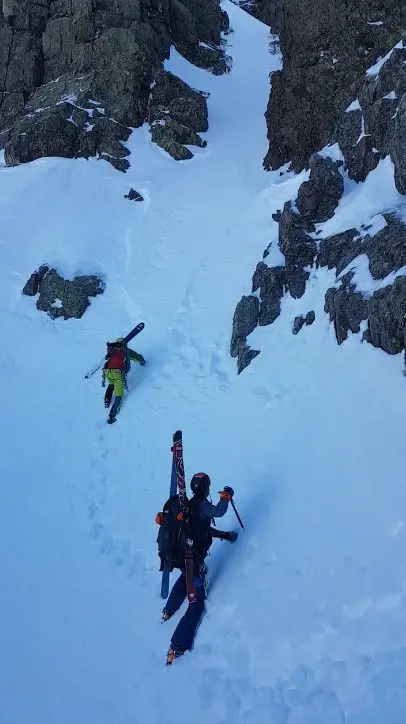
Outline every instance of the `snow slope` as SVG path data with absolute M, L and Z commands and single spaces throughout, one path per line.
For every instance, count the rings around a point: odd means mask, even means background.
M 210 92 L 208 146 L 190 162 L 176 163 L 150 144 L 146 127 L 135 131 L 130 139 L 132 167 L 125 177 L 99 161 L 44 159 L 18 169 L 0 167 L 1 354 L 3 416 L 0 503 L 1 633 L 0 722 L 14 724 L 187 724 L 344 724 L 404 724 L 406 712 L 406 610 L 404 440 L 405 399 L 402 360 L 361 344 L 357 335 L 338 348 L 323 309 L 325 287 L 333 281 L 332 272 L 316 271 L 302 300 L 284 299 L 282 315 L 272 327 L 257 329 L 249 339 L 263 351 L 239 378 L 228 350 L 234 304 L 247 289 L 247 277 L 276 232 L 270 214 L 295 195 L 303 177 L 262 173 L 261 160 L 266 150 L 265 110 L 270 72 L 281 59 L 268 53 L 268 29 L 230 3 L 225 3 L 235 33 L 227 37 L 234 70 L 228 77 L 213 77 L 173 53 L 167 67 L 193 85 Z M 154 517 L 169 491 L 171 434 L 179 426 L 184 432 L 186 472 L 206 469 L 213 481 L 213 493 L 230 483 L 246 527 L 235 547 L 216 542 L 209 560 L 211 585 L 206 613 L 193 650 L 168 671 L 163 663 L 175 621 L 161 626 Z M 28 275 L 42 262 L 55 263 L 63 273 L 99 271 L 107 280 L 106 293 L 95 300 L 81 321 L 53 321 L 35 309 L 34 300 L 20 295 Z M 106 339 L 126 332 L 140 319 L 147 327 L 133 344 L 147 357 L 148 366 L 131 371 L 129 393 L 116 426 L 106 427 L 99 377 L 84 382 L 84 373 L 102 355 Z M 371 216 L 370 200 L 362 188 L 349 185 L 334 224 L 346 223 L 349 213 Z M 316 310 L 316 324 L 294 337 L 290 331 L 294 315 Z M 147 201 L 134 205 L 122 198 L 132 185 Z M 228 513 L 223 527 L 235 527 L 232 511 Z

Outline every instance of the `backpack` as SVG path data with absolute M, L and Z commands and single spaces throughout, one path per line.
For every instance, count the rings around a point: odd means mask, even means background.
M 198 514 L 198 508 L 202 500 L 195 497 L 188 501 L 186 515 L 181 510 L 179 495 L 174 495 L 166 501 L 162 513 L 158 513 L 156 520 L 160 526 L 157 539 L 159 556 L 161 563 L 160 571 L 167 565 L 171 571 L 175 568 L 183 569 L 185 565 L 186 540 L 189 536 L 193 539 L 194 560 L 203 561 L 211 542 L 209 534 L 210 521 L 204 521 Z
M 107 342 L 107 352 L 105 356 L 105 362 L 104 369 L 118 369 L 126 373 L 127 371 L 127 352 L 126 347 L 124 343 L 118 342 L 112 342 L 114 343 Z

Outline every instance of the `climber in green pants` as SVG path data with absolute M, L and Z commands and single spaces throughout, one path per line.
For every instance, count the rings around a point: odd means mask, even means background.
M 106 408 L 110 407 L 114 395 L 114 401 L 111 407 L 107 422 L 111 424 L 115 422 L 118 413 L 120 409 L 126 385 L 126 376 L 133 360 L 143 366 L 145 365 L 145 360 L 143 356 L 130 348 L 125 344 L 123 338 L 119 338 L 114 343 L 107 343 L 107 349 L 106 360 L 103 372 L 103 387 L 107 379 L 108 384 L 104 398 L 104 403 Z

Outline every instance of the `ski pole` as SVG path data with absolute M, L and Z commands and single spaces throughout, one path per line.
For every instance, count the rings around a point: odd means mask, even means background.
M 232 498 L 231 497 L 230 502 L 236 515 L 238 521 L 241 527 L 241 528 L 245 530 L 243 523 L 239 514 L 237 510 L 234 502 Z

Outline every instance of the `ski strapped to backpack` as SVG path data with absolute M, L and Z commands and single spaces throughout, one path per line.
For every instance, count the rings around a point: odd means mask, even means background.
M 196 603 L 196 587 L 194 581 L 194 543 L 191 536 L 189 508 L 187 500 L 183 456 L 182 431 L 178 431 L 173 435 L 172 456 L 171 496 L 165 504 L 163 512 L 157 515 L 156 521 L 160 526 L 158 537 L 158 550 L 161 560 L 162 579 L 161 594 L 163 598 L 167 598 L 169 587 L 169 573 L 175 568 L 185 569 L 187 593 L 189 603 Z
M 188 507 L 188 500 L 186 494 L 186 488 L 184 467 L 183 454 L 183 441 L 181 431 L 177 431 L 174 438 L 172 450 L 175 461 L 176 474 L 180 505 L 182 513 L 184 516 L 184 521 L 186 537 L 185 562 L 185 568 L 187 592 L 189 603 L 195 603 L 197 594 L 194 582 L 194 557 L 193 540 L 191 536 L 190 523 L 190 519 Z
M 134 327 L 123 339 L 122 344 L 125 346 L 138 334 L 144 329 L 145 323 L 141 322 Z M 103 359 L 87 372 L 84 379 L 87 379 L 94 375 L 95 373 L 105 365 L 106 359 L 104 356 Z
M 171 564 L 172 562 L 163 557 L 161 560 L 162 577 L 161 586 L 161 596 L 164 600 L 168 597 L 169 591 L 169 585 L 170 573 L 172 569 Z M 170 488 L 169 500 L 176 496 L 177 488 L 177 482 L 176 469 L 174 455 L 172 455 L 172 466 Z M 160 529 L 160 536 L 164 535 L 162 526 Z M 173 442 L 175 442 L 175 438 L 178 434 L 177 432 L 173 437 Z M 160 521 L 161 525 L 163 524 L 163 517 Z M 165 509 L 162 516 L 165 517 Z M 159 536 L 158 541 L 159 543 Z

